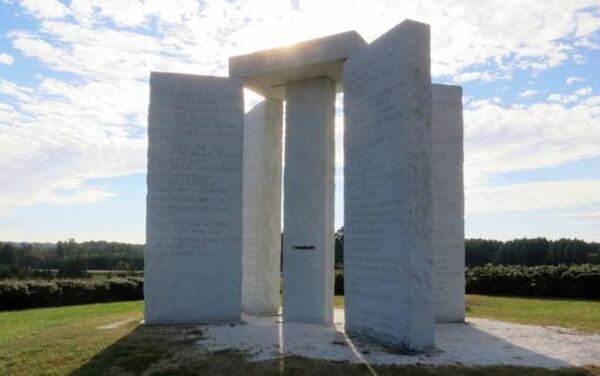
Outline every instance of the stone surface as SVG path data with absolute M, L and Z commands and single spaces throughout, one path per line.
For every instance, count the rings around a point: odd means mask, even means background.
M 230 320 L 239 320 L 241 312 L 242 169 L 243 131 L 243 103 L 241 82 L 237 79 L 152 72 L 150 80 L 150 98 L 148 136 L 147 219 L 145 257 L 145 319 L 148 324 L 184 323 Z
M 436 322 L 462 322 L 465 318 L 465 304 L 464 300 L 465 290 L 464 203 L 463 174 L 463 129 L 462 106 L 462 88 L 458 86 L 439 85 L 435 84 L 432 87 L 432 111 L 433 199 L 433 231 L 434 263 L 434 298 Z
M 333 361 L 384 365 L 393 364 L 422 366 L 435 365 L 510 365 L 536 367 L 559 368 L 597 364 L 600 357 L 600 334 L 583 334 L 571 329 L 547 326 L 526 325 L 482 319 L 468 318 L 466 324 L 436 323 L 436 351 L 407 355 L 354 336 L 349 336 L 344 331 L 344 309 L 334 309 L 334 325 L 329 326 L 300 323 L 283 322 L 276 317 L 253 317 L 244 315 L 243 319 L 246 325 L 214 325 L 202 327 L 203 339 L 196 345 L 210 351 L 235 350 L 243 351 L 253 361 L 280 359 L 284 356 L 296 356 Z M 287 363 L 282 361 L 284 369 Z
M 281 202 L 283 105 L 281 101 L 267 99 L 257 105 L 245 115 L 244 134 L 243 245 L 242 268 L 242 308 L 244 312 L 260 315 L 276 315 L 282 302 L 280 296 L 281 228 Z
M 417 350 L 426 349 L 434 345 L 434 318 L 432 290 L 433 253 L 432 242 L 431 123 L 430 33 L 428 25 L 410 21 L 405 21 L 347 59 L 344 68 L 345 157 L 345 288 L 346 331 L 393 346 Z
M 338 90 L 341 90 L 342 65 L 344 60 L 354 52 L 365 47 L 366 43 L 356 31 L 351 31 L 306 41 L 289 46 L 281 47 L 229 58 L 229 73 L 231 77 L 243 78 L 245 86 L 268 98 L 285 99 L 285 83 L 320 77 L 331 77 L 338 85 Z
M 287 84 L 286 115 L 284 194 L 283 306 L 283 320 L 322 323 L 331 323 L 333 313 L 334 233 L 334 144 L 335 86 L 330 78 L 319 78 Z

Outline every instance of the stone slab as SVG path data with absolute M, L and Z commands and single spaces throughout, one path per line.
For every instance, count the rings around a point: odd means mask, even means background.
M 281 205 L 283 102 L 268 99 L 259 103 L 245 115 L 244 138 L 243 236 L 242 281 L 242 308 L 244 312 L 256 315 L 277 315 L 281 303 L 280 290 L 281 245 Z
M 406 20 L 346 60 L 344 68 L 345 158 L 345 237 L 344 242 L 346 331 L 392 346 L 414 350 L 423 350 L 434 346 L 434 320 L 432 282 L 433 278 L 431 152 L 431 87 L 430 64 L 430 31 L 428 25 Z
M 463 158 L 463 143 L 462 90 L 461 86 L 454 86 L 433 84 L 432 89 L 432 137 L 433 159 L 433 243 L 435 252 L 434 261 L 434 297 L 436 322 L 463 322 L 465 318 L 465 274 L 464 217 Z
M 145 322 L 149 324 L 189 323 L 240 320 L 241 310 L 242 169 L 243 131 L 243 102 L 241 81 L 237 79 L 152 72 L 150 79 L 150 101 L 148 121 L 148 157 L 145 265 Z
M 286 115 L 284 193 L 283 281 L 283 320 L 288 321 L 322 323 L 331 323 L 333 315 L 334 239 L 334 170 L 335 144 L 334 140 L 335 86 L 333 81 L 328 78 L 305 80 L 287 84 Z
M 436 323 L 436 350 L 422 354 L 403 354 L 344 333 L 344 310 L 336 308 L 334 312 L 334 325 L 330 326 L 283 322 L 276 317 L 262 317 L 242 316 L 246 325 L 215 325 L 203 327 L 203 336 L 198 344 L 208 351 L 229 351 L 233 349 L 244 352 L 252 362 L 267 361 L 277 362 L 284 368 L 279 374 L 300 373 L 294 361 L 288 369 L 289 362 L 282 361 L 282 346 L 284 354 L 324 361 L 349 362 L 365 367 L 364 375 L 431 375 L 430 367 L 436 365 L 450 369 L 458 364 L 468 366 L 505 366 L 510 365 L 530 367 L 559 368 L 564 370 L 556 372 L 538 372 L 563 375 L 565 367 L 583 367 L 598 363 L 600 356 L 600 334 L 583 334 L 575 330 L 549 326 L 527 325 L 484 319 L 469 318 L 466 324 Z M 365 365 L 412 365 L 414 372 L 367 372 Z M 465 372 L 455 371 L 444 372 L 448 375 L 457 376 Z M 539 373 L 525 370 L 523 375 Z M 328 374 L 317 370 L 316 374 Z
M 355 31 L 350 31 L 302 42 L 293 45 L 255 52 L 250 54 L 231 57 L 229 61 L 229 76 L 243 79 L 245 86 L 262 95 L 269 98 L 285 99 L 285 83 L 295 81 L 321 77 L 329 77 L 336 82 L 338 91 L 341 90 L 342 81 L 343 61 L 356 51 L 366 46 L 364 39 Z

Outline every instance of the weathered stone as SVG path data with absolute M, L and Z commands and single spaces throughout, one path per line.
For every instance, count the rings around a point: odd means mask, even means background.
M 282 168 L 282 118 L 283 106 L 281 101 L 267 99 L 257 105 L 245 115 L 244 134 L 243 244 L 242 301 L 242 308 L 245 312 L 260 315 L 277 315 L 280 305 L 281 227 L 281 190 Z
M 245 86 L 268 98 L 285 99 L 286 83 L 320 77 L 330 77 L 336 82 L 337 88 L 341 91 L 342 77 L 342 65 L 344 60 L 354 52 L 365 47 L 366 43 L 356 31 L 351 31 L 306 41 L 289 46 L 281 47 L 229 58 L 229 73 L 231 77 L 243 78 Z
M 242 84 L 238 79 L 161 73 L 152 72 L 150 80 L 148 171 L 147 220 L 145 256 L 145 319 L 147 324 L 186 323 L 240 319 L 241 299 L 242 178 L 243 122 Z
M 329 77 L 290 83 L 287 86 L 286 109 L 286 134 L 284 188 L 283 315 L 284 320 L 323 323 L 332 323 L 333 311 L 334 236 L 334 144 L 335 84 Z
M 465 289 L 464 206 L 463 173 L 463 129 L 462 106 L 462 88 L 458 86 L 439 85 L 432 85 L 432 111 L 433 183 L 433 237 L 434 259 L 434 295 L 436 322 L 463 322 L 465 317 L 465 304 L 464 299 Z
M 362 50 L 358 51 L 347 60 L 344 69 L 345 155 L 345 290 L 346 331 L 390 345 L 416 350 L 426 349 L 434 345 L 434 319 L 432 289 L 433 255 L 432 241 L 431 118 L 430 33 L 428 25 L 410 21 L 404 21 Z

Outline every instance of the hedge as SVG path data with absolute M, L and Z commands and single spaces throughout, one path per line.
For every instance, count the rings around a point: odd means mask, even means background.
M 466 293 L 471 294 L 496 295 L 531 296 L 552 297 L 585 298 L 600 299 L 600 265 L 585 264 L 579 265 L 535 266 L 530 267 L 522 266 L 506 266 L 489 264 L 484 266 L 471 268 L 466 271 Z
M 466 272 L 466 293 L 471 294 L 518 296 L 559 297 L 600 299 L 600 265 L 585 264 L 581 265 L 535 266 L 507 266 L 486 264 L 488 265 L 470 268 Z M 335 295 L 344 295 L 344 278 L 342 270 L 336 270 L 335 279 Z
M 343 270 L 335 270 L 334 289 L 334 294 L 337 295 L 344 295 L 344 279 Z
M 143 299 L 143 279 L 138 277 L 130 277 L 126 278 L 54 280 L 0 280 L 0 311 L 5 310 L 80 304 L 84 304 Z
M 585 264 L 581 265 L 537 266 L 530 267 L 521 266 L 488 265 L 471 268 L 466 271 L 466 292 L 470 294 L 583 298 L 600 299 L 600 265 Z M 143 277 L 128 277 L 126 278 L 109 278 L 58 280 L 0 280 L 0 311 L 4 310 L 106 302 L 143 299 Z M 335 270 L 335 295 L 343 295 L 344 290 L 343 270 Z

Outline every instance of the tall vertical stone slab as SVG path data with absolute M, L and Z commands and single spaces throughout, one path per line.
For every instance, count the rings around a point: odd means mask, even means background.
M 428 25 L 406 20 L 350 57 L 344 67 L 345 157 L 345 290 L 346 331 L 390 345 L 415 350 L 426 349 L 434 345 L 434 316 L 432 290 L 433 250 L 431 241 L 432 223 L 430 33 Z
M 245 115 L 244 134 L 243 244 L 242 269 L 242 309 L 246 312 L 257 315 L 277 315 L 280 305 L 281 223 L 282 138 L 282 101 L 267 99 L 258 104 Z
M 148 155 L 146 239 L 145 256 L 145 319 L 147 324 L 184 323 L 231 320 L 240 320 L 241 307 L 242 171 L 243 131 L 243 102 L 241 82 L 237 79 L 162 73 L 152 73 L 150 80 L 150 96 L 148 136 L 149 142 Z
M 284 190 L 283 291 L 283 318 L 287 321 L 330 323 L 333 318 L 334 240 L 334 140 L 335 82 L 328 78 L 316 78 L 286 84 L 286 124 Z
M 432 89 L 432 136 L 433 158 L 433 225 L 434 271 L 434 298 L 436 322 L 463 322 L 465 317 L 465 304 L 464 300 L 465 288 L 464 206 L 463 169 L 463 128 L 462 105 L 462 88 L 458 86 L 441 85 L 433 84 Z

